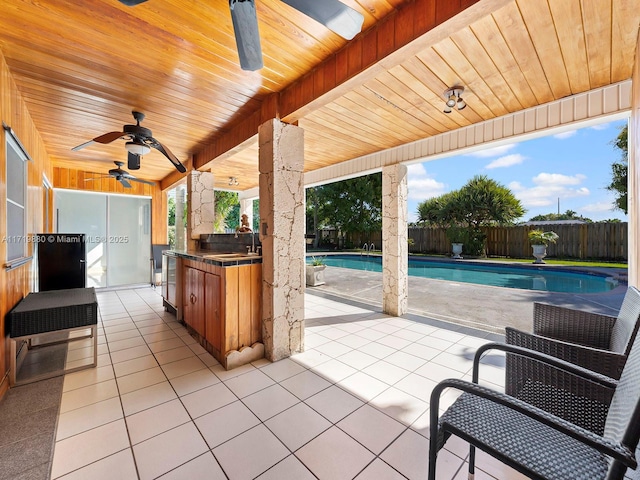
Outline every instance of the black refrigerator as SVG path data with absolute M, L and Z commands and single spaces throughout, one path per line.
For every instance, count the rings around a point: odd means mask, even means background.
M 84 234 L 72 234 L 49 233 L 38 235 L 37 250 L 38 272 L 38 279 L 39 291 L 57 290 L 86 287 L 86 247 Z

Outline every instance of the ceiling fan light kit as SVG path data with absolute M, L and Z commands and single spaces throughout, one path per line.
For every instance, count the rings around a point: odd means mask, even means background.
M 464 91 L 464 87 L 460 86 L 455 86 L 446 90 L 443 94 L 445 101 L 445 107 L 442 111 L 447 114 L 451 113 L 454 107 L 458 110 L 463 110 L 466 106 L 466 102 L 462 98 L 462 94 Z
M 139 156 L 148 154 L 150 151 L 150 147 L 143 143 L 139 141 L 134 139 L 133 141 L 126 142 L 125 146 L 128 152 Z

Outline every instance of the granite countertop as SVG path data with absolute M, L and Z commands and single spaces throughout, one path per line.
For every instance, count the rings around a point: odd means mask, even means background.
M 262 256 L 254 253 L 222 252 L 215 252 L 203 250 L 193 251 L 184 251 L 169 250 L 162 252 L 164 254 L 202 262 L 209 264 L 226 267 L 230 266 L 247 265 L 255 263 L 262 263 Z

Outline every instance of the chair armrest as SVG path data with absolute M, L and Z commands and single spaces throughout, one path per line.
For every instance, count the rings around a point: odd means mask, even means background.
M 637 464 L 634 453 L 626 447 L 553 415 L 518 399 L 477 384 L 458 379 L 448 379 L 439 383 L 432 392 L 430 400 L 431 430 L 431 436 L 437 435 L 438 422 L 439 404 L 440 395 L 445 388 L 453 388 L 488 400 L 507 407 L 584 443 L 611 457 L 620 461 L 631 468 L 635 468 Z M 451 408 L 455 408 L 455 404 Z
M 608 388 L 616 388 L 618 380 L 597 372 L 547 354 L 528 349 L 523 347 L 501 343 L 492 342 L 482 345 L 478 348 L 474 357 L 473 370 L 472 378 L 474 383 L 478 383 L 480 359 L 487 350 L 500 350 L 512 354 L 532 359 L 586 380 Z
M 535 302 L 533 316 L 533 333 L 543 336 L 600 349 L 609 349 L 611 334 L 616 317 Z
M 615 379 L 619 379 L 626 360 L 624 355 L 614 352 L 571 343 L 521 331 L 507 326 L 505 332 L 506 344 L 519 346 L 561 359 Z

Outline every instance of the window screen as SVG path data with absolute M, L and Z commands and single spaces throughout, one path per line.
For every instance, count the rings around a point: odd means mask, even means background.
M 7 235 L 6 239 L 7 247 L 7 261 L 9 262 L 26 256 L 26 163 L 26 158 L 21 149 L 13 138 L 9 131 L 6 131 L 6 155 L 7 191 Z

